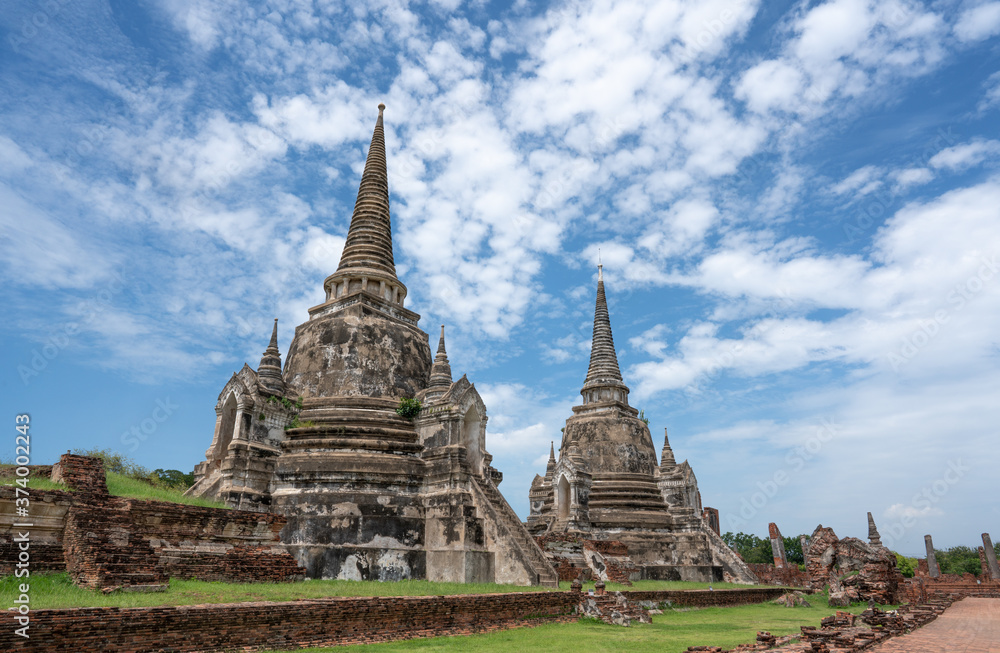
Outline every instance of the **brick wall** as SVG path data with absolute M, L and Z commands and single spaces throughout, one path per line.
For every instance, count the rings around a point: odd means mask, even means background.
M 281 515 L 195 506 L 108 496 L 101 460 L 65 453 L 51 472 L 76 491 L 32 491 L 31 567 L 33 571 L 67 570 L 78 585 L 98 589 L 162 585 L 171 577 L 229 581 L 270 582 L 302 579 L 303 571 L 280 543 L 279 532 L 287 521 Z M 14 489 L 0 486 L 0 573 L 12 573 L 16 556 L 11 528 L 14 518 Z
M 59 462 L 53 466 L 51 478 L 54 482 L 61 482 L 68 486 L 81 495 L 87 495 L 108 496 L 103 461 L 97 458 L 75 455 L 67 453 L 62 455 Z
M 776 599 L 788 591 L 784 588 L 756 588 L 707 590 L 655 590 L 651 591 L 631 590 L 620 592 L 630 601 L 646 601 L 663 602 L 668 601 L 672 604 L 695 607 L 726 606 L 731 606 L 762 603 Z
M 797 566 L 793 565 L 779 568 L 772 564 L 750 563 L 747 565 L 760 581 L 762 584 L 787 586 L 792 587 L 809 587 L 810 577 L 805 571 L 800 570 Z
M 528 593 L 422 597 L 336 598 L 276 603 L 252 603 L 141 608 L 86 608 L 32 611 L 30 640 L 16 636 L 14 614 L 0 613 L 0 650 L 17 650 L 26 653 L 71 650 L 77 653 L 126 650 L 152 650 L 191 651 L 284 649 L 379 642 L 433 636 L 469 634 L 570 618 L 581 597 L 577 592 L 532 592 Z
M 1000 598 L 1000 581 L 986 580 L 976 577 L 971 574 L 957 575 L 942 574 L 939 578 L 932 578 L 928 576 L 906 578 L 902 588 L 902 596 L 907 602 L 914 603 L 922 602 L 941 597 L 951 597 L 955 599 L 972 596 Z

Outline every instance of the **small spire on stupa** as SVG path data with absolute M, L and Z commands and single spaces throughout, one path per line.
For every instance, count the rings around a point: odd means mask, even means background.
M 603 265 L 599 263 L 597 291 L 590 362 L 587 375 L 581 393 L 584 397 L 584 404 L 606 400 L 608 392 L 600 393 L 599 388 L 611 388 L 613 393 L 619 396 L 617 400 L 627 403 L 628 388 L 624 384 L 617 359 L 610 322 L 603 279 Z M 590 390 L 599 390 L 596 392 L 587 392 Z
M 429 387 L 450 387 L 452 383 L 452 373 L 446 351 L 445 346 L 445 338 L 444 333 L 445 325 L 441 325 L 441 332 L 436 356 L 431 368 Z
M 281 356 L 278 347 L 278 338 L 277 333 L 278 319 L 275 317 L 270 341 L 262 357 L 257 370 L 259 384 L 267 391 L 275 395 L 284 394 L 285 386 L 281 370 Z
M 550 455 L 547 463 L 546 474 L 545 473 L 546 478 L 551 478 L 557 464 L 554 451 L 554 441 L 550 441 Z
M 664 442 L 661 454 L 661 459 L 660 468 L 676 466 L 676 461 L 672 449 L 669 443 L 667 429 L 664 427 Z

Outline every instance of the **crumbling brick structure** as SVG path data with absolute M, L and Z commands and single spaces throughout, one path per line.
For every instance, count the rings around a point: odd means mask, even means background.
M 807 570 L 812 588 L 820 588 L 830 584 L 831 605 L 846 605 L 853 601 L 873 600 L 880 604 L 893 604 L 898 602 L 901 592 L 902 576 L 896 567 L 895 555 L 885 547 L 872 545 L 856 538 L 839 539 L 832 529 L 820 526 L 813 532 L 806 554 Z
M 169 577 L 192 578 L 207 580 L 272 582 L 301 579 L 304 572 L 279 542 L 279 533 L 285 522 L 283 516 L 109 496 L 100 459 L 65 454 L 52 469 L 52 476 L 69 485 L 73 491 L 33 491 L 31 562 L 33 571 L 67 570 L 78 585 L 108 591 L 116 589 L 155 589 L 164 587 Z M 13 552 L 14 488 L 0 488 L 0 553 Z M 16 560 L 16 555 L 4 555 L 2 573 L 12 572 L 6 562 Z

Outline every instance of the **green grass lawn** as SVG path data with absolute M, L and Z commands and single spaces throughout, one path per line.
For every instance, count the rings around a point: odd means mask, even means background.
M 70 491 L 70 488 L 60 483 L 53 483 L 49 478 L 32 476 L 28 478 L 27 489 L 29 493 L 34 490 L 53 490 Z M 8 484 L 13 484 L 13 479 L 9 479 Z
M 546 624 L 479 635 L 431 638 L 361 646 L 304 649 L 312 652 L 351 653 L 387 653 L 399 651 L 460 651 L 464 652 L 509 651 L 549 651 L 557 653 L 602 652 L 632 652 L 682 653 L 691 645 L 705 645 L 731 648 L 738 644 L 754 642 L 758 630 L 766 630 L 777 636 L 799 633 L 802 625 L 818 626 L 821 618 L 834 614 L 836 609 L 827 606 L 827 593 L 807 596 L 812 607 L 789 608 L 769 603 L 723 608 L 681 609 L 653 616 L 653 624 L 636 624 L 629 628 L 617 627 L 586 619 L 571 623 Z M 857 614 L 868 606 L 859 604 L 848 609 Z
M 190 505 L 225 509 L 228 507 L 223 503 L 197 497 L 188 497 L 183 495 L 183 491 L 171 488 L 154 486 L 141 480 L 108 471 L 105 477 L 110 495 L 138 499 L 162 501 Z
M 546 588 L 490 584 L 468 584 L 421 581 L 377 582 L 330 580 L 315 580 L 287 583 L 229 583 L 171 579 L 167 591 L 148 593 L 117 592 L 108 594 L 76 587 L 66 573 L 31 575 L 31 609 L 110 606 L 123 607 L 140 607 L 164 605 L 189 605 L 213 603 L 230 603 L 254 601 L 287 601 L 342 596 L 414 596 L 546 591 Z M 12 576 L 0 577 L 0 605 L 13 605 L 16 589 L 21 580 Z
M 122 592 L 106 594 L 74 586 L 66 573 L 31 576 L 32 609 L 111 606 L 124 607 L 139 607 L 161 605 L 188 605 L 204 603 L 230 603 L 250 601 L 287 601 L 338 596 L 413 596 L 482 593 L 548 591 L 547 588 L 491 584 L 467 584 L 421 581 L 375 582 L 328 580 L 316 580 L 288 583 L 229 583 L 171 579 L 167 592 L 135 593 Z M 635 589 L 654 590 L 708 589 L 707 583 L 652 581 L 640 581 L 631 588 L 609 583 L 608 591 Z M 0 605 L 13 599 L 19 581 L 12 576 L 0 578 Z M 712 586 L 717 589 L 742 586 L 718 583 Z M 570 583 L 560 583 L 560 589 L 568 590 Z M 593 588 L 593 581 L 584 585 L 584 591 Z
M 185 497 L 182 490 L 158 486 L 154 486 L 141 480 L 114 472 L 106 472 L 106 481 L 109 493 L 114 496 L 146 500 L 152 500 L 206 507 L 229 509 L 224 503 L 209 500 L 197 497 Z M 36 476 L 30 476 L 27 490 L 52 490 L 73 491 L 67 486 L 60 483 L 54 483 L 46 477 Z M 14 478 L 5 479 L 5 484 L 13 484 Z M 13 465 L 5 464 L 0 466 L 9 467 Z

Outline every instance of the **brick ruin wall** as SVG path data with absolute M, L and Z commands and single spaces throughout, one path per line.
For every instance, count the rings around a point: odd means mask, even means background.
M 79 653 L 125 650 L 156 650 L 187 651 L 283 649 L 383 642 L 423 637 L 472 634 L 554 621 L 575 620 L 583 597 L 578 591 L 535 592 L 425 597 L 351 597 L 277 602 L 134 608 L 81 608 L 32 611 L 31 638 L 27 640 L 14 635 L 15 614 L 0 613 L 0 650 L 14 649 L 28 653 L 71 649 Z M 771 601 L 783 592 L 777 588 L 680 591 L 622 591 L 629 602 L 646 601 L 696 607 L 743 605 Z
M 776 599 L 786 593 L 788 589 L 775 587 L 754 587 L 750 588 L 708 590 L 628 590 L 620 592 L 629 601 L 648 601 L 658 603 L 668 602 L 673 605 L 692 607 L 725 607 L 762 603 Z
M 807 572 L 799 569 L 797 565 L 790 565 L 779 568 L 773 564 L 749 563 L 747 565 L 763 585 L 772 585 L 790 587 L 809 587 L 811 578 Z
M 68 571 L 78 585 L 101 589 L 164 585 L 169 577 L 219 581 L 271 582 L 302 579 L 303 571 L 292 556 L 280 545 L 279 532 L 287 520 L 277 515 L 108 496 L 102 467 L 98 459 L 64 455 L 51 474 L 74 489 L 73 493 L 55 490 L 31 491 L 32 521 L 30 559 L 32 571 Z M 10 524 L 14 524 L 14 487 L 0 487 L 0 574 L 11 574 L 17 555 Z
M 419 597 L 334 598 L 275 603 L 254 603 L 136 608 L 84 608 L 32 611 L 30 640 L 14 635 L 15 616 L 5 611 L 0 616 L 0 650 L 46 653 L 53 650 L 72 650 L 78 653 L 126 650 L 167 650 L 179 652 L 217 650 L 263 650 L 373 643 L 421 637 L 472 634 L 540 623 L 572 619 L 582 596 L 577 592 L 529 592 L 525 593 Z
M 944 574 L 934 579 L 928 576 L 917 576 L 905 579 L 902 590 L 903 599 L 911 603 L 918 603 L 944 597 L 955 599 L 966 597 L 981 597 L 1000 598 L 1000 580 L 985 580 L 969 573 L 960 575 Z

